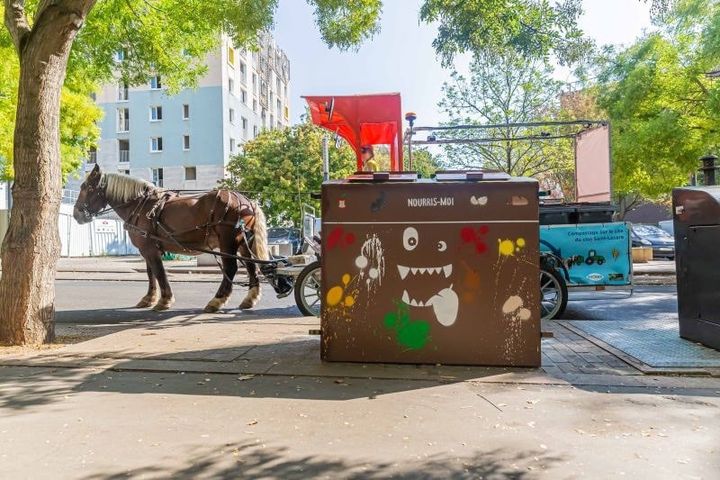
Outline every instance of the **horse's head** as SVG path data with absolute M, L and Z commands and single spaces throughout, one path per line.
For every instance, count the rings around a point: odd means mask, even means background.
M 102 174 L 97 164 L 83 183 L 78 197 L 74 207 L 73 215 L 76 221 L 80 224 L 84 224 L 90 222 L 94 216 L 104 208 L 108 203 L 106 195 L 106 185 L 102 185 Z

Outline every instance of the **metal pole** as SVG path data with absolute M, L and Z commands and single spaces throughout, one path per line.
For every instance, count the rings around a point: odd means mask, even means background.
M 328 134 L 324 134 L 322 140 L 322 147 L 323 169 L 323 180 L 324 182 L 329 180 L 329 155 Z

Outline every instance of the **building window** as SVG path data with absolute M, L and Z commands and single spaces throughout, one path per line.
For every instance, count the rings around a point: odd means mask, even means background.
M 126 50 L 124 49 L 120 49 L 120 50 L 115 51 L 114 58 L 116 62 L 123 62 L 126 58 Z
M 246 67 L 245 63 L 241 61 L 239 64 L 239 69 L 241 76 L 241 80 L 243 84 L 247 83 Z
M 190 136 L 188 135 L 183 135 L 183 150 L 189 150 L 190 148 Z
M 187 120 L 188 119 L 190 118 L 190 108 L 189 104 L 184 104 L 183 107 L 183 119 Z
M 235 52 L 234 48 L 230 47 L 228 47 L 227 56 L 227 61 L 229 65 L 234 66 L 235 64 Z
M 275 122 L 274 115 L 271 114 L 270 117 L 270 127 L 271 129 L 274 128 Z
M 120 82 L 118 86 L 118 101 L 128 101 L 129 95 L 129 87 L 127 82 Z
M 152 169 L 152 181 L 155 186 L 159 187 L 163 187 L 163 168 L 155 168 L 157 169 Z
M 279 77 L 277 78 L 276 79 L 276 90 L 279 95 L 282 91 L 281 85 L 281 81 Z
M 280 99 L 277 99 L 276 102 L 277 117 L 280 118 L 282 113 L 282 107 Z
M 117 132 L 129 132 L 129 121 L 130 117 L 128 108 L 121 108 L 117 110 L 118 112 L 118 125 Z
M 258 127 L 259 126 L 255 125 L 253 127 L 253 138 L 257 137 L 258 133 Z
M 121 164 L 125 164 L 129 163 L 129 140 L 118 140 L 118 162 Z
M 160 76 L 155 76 L 151 77 L 150 82 L 150 88 L 153 89 L 161 89 L 162 85 Z
M 158 121 L 162 120 L 162 106 L 151 106 L 150 109 L 150 120 L 153 121 Z
M 88 153 L 87 163 L 89 164 L 93 164 L 97 163 L 97 148 L 93 146 L 89 148 Z
M 230 138 L 230 145 L 229 143 L 230 152 L 233 153 L 235 152 L 235 148 L 236 142 L 234 138 Z
M 150 151 L 153 152 L 162 152 L 163 148 L 162 137 L 152 137 L 150 140 Z
M 196 180 L 197 176 L 196 167 L 192 166 L 194 167 L 185 167 L 185 180 L 187 181 L 192 180 Z
M 241 91 L 241 100 L 243 104 L 247 104 L 247 93 L 243 88 Z
M 121 173 L 128 176 L 130 175 L 130 170 L 126 169 L 127 170 L 120 170 Z
M 234 124 L 235 118 L 235 110 L 232 108 L 230 108 L 229 111 L 229 122 L 232 124 Z
M 257 93 L 257 74 L 253 73 L 252 78 L 253 91 L 256 93 Z
M 284 108 L 284 118 L 286 121 L 289 120 L 289 109 L 286 105 Z
M 257 100 L 255 99 L 253 99 L 253 112 L 257 113 Z
M 243 138 L 247 139 L 248 127 L 248 120 L 244 117 L 242 117 L 241 120 L 243 134 Z
M 229 92 L 234 93 L 234 80 L 231 78 L 229 78 L 228 81 L 228 88 Z

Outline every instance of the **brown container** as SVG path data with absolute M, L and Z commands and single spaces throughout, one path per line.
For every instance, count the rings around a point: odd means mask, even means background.
M 533 179 L 486 175 L 482 181 L 401 181 L 369 182 L 334 181 L 322 185 L 322 290 L 322 359 L 332 361 L 413 363 L 515 366 L 540 366 L 540 347 L 538 185 Z

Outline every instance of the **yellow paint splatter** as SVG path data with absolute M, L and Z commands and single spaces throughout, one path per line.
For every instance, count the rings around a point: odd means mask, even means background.
M 499 240 L 499 251 L 500 255 L 508 256 L 512 256 L 514 254 L 515 246 L 513 240 Z
M 354 305 L 355 301 L 354 297 L 347 295 L 349 296 L 345 297 L 344 303 L 346 307 L 351 307 Z
M 517 246 L 521 248 L 525 247 L 525 239 L 523 238 L 518 238 L 516 242 Z
M 343 294 L 343 288 L 339 286 L 335 286 L 330 289 L 327 294 L 326 297 L 327 304 L 330 306 L 334 306 L 339 304 L 342 298 Z
M 349 274 L 348 275 L 347 273 L 342 276 L 342 281 L 344 285 L 348 285 L 348 282 L 349 284 L 351 278 Z

